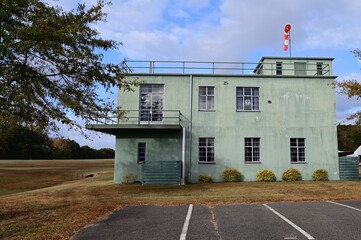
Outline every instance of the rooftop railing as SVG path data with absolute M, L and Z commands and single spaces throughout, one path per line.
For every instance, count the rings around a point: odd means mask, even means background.
M 145 61 L 125 60 L 122 66 L 129 70 L 130 73 L 161 74 L 219 74 L 242 75 L 249 75 L 253 74 L 260 75 L 284 75 L 291 76 L 289 75 L 312 76 L 331 76 L 330 65 L 325 63 L 321 65 L 317 64 L 306 63 L 300 67 L 295 68 L 295 62 L 283 62 L 281 73 L 279 68 L 276 63 L 268 63 L 260 62 L 256 63 L 248 62 L 211 62 L 189 61 Z

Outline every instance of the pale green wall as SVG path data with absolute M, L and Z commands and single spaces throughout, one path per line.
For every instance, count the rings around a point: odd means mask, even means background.
M 128 138 L 116 137 L 116 148 L 115 163 L 114 182 L 119 183 L 124 182 L 124 178 L 127 174 L 131 173 L 136 175 L 136 181 L 140 181 L 141 171 L 141 164 L 137 164 L 137 152 L 138 142 L 145 142 L 147 150 L 146 153 L 146 161 L 167 161 L 172 160 L 177 161 L 181 161 L 181 139 L 180 134 L 174 133 L 169 134 L 159 134 L 153 138 L 146 137 L 142 138 Z
M 257 172 L 262 169 L 272 169 L 280 181 L 283 171 L 291 167 L 299 169 L 302 173 L 304 179 L 311 180 L 313 171 L 319 168 L 327 168 L 331 179 L 338 179 L 337 144 L 336 133 L 335 102 L 334 89 L 329 85 L 332 79 L 308 78 L 289 78 L 281 77 L 277 78 L 223 77 L 219 79 L 212 77 L 194 77 L 194 106 L 198 106 L 198 86 L 215 86 L 216 92 L 216 112 L 199 112 L 197 108 L 193 109 L 193 120 L 192 181 L 196 181 L 199 174 L 210 174 L 217 181 L 221 181 L 221 172 L 228 167 L 235 167 L 243 173 L 246 181 L 253 181 Z M 260 87 L 260 112 L 236 112 L 236 86 Z M 198 164 L 197 160 L 198 152 L 197 146 L 199 137 L 215 137 L 215 164 Z M 244 137 L 261 137 L 261 163 L 244 163 L 244 141 Z M 290 138 L 306 138 L 306 164 L 290 164 Z M 224 80 L 228 83 L 224 86 Z
M 339 179 L 337 149 L 335 106 L 335 96 L 334 89 L 329 85 L 335 77 L 306 77 L 251 75 L 236 76 L 196 75 L 134 75 L 128 77 L 135 78 L 145 83 L 165 83 L 164 110 L 180 110 L 188 119 L 192 118 L 191 149 L 191 182 L 197 182 L 198 174 L 207 174 L 212 176 L 215 181 L 222 181 L 221 172 L 228 167 L 235 167 L 243 173 L 246 181 L 253 181 L 257 172 L 262 169 L 269 169 L 275 172 L 277 179 L 281 180 L 282 172 L 291 167 L 299 169 L 305 180 L 311 180 L 313 171 L 319 168 L 324 168 L 328 170 L 330 179 Z M 153 139 L 149 136 L 144 140 L 138 136 L 123 138 L 117 136 L 116 145 L 115 182 L 119 184 L 128 172 L 133 172 L 139 176 L 141 166 L 137 164 L 137 142 L 147 141 L 147 152 L 149 159 L 168 160 L 181 160 L 181 149 L 182 143 L 181 130 L 178 134 Z M 236 87 L 248 87 L 260 87 L 260 112 L 236 112 Z M 198 137 L 215 137 L 215 164 L 198 164 L 198 141 Z M 244 137 L 261 137 L 261 163 L 248 164 L 244 163 Z M 198 112 L 198 92 L 199 86 L 215 86 L 215 112 Z M 290 164 L 290 138 L 306 138 L 306 164 Z M 119 92 L 118 105 L 125 109 L 139 109 L 139 91 L 137 87 L 134 92 Z M 190 86 L 192 86 L 192 117 L 190 107 Z
M 332 58 L 321 59 L 317 58 L 295 58 L 291 59 L 285 58 L 269 58 L 265 57 L 267 58 L 262 59 L 263 67 L 262 75 L 276 75 L 276 63 L 278 62 L 282 62 L 282 75 L 294 75 L 294 62 L 301 62 L 306 63 L 306 75 L 312 76 L 316 75 L 317 71 L 317 63 L 322 62 L 323 64 L 323 74 L 326 76 L 332 76 Z

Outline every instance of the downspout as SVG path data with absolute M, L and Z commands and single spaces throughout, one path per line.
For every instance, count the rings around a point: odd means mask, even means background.
M 182 127 L 182 174 L 181 185 L 184 185 L 185 183 L 185 170 L 186 164 L 185 165 L 186 156 L 185 158 L 186 152 L 186 134 L 185 136 L 186 132 L 186 129 L 183 125 Z
M 189 156 L 188 159 L 188 182 L 191 182 L 191 173 L 192 155 L 192 125 L 193 107 L 193 75 L 190 75 L 189 83 L 190 89 L 190 97 L 189 95 L 190 103 L 190 116 L 188 128 L 188 144 L 189 142 L 188 149 Z

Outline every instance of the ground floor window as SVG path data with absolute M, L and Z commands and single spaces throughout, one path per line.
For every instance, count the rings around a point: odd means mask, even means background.
M 214 138 L 199 138 L 199 162 L 202 163 L 213 163 L 214 161 Z
M 260 138 L 245 138 L 245 162 L 260 162 Z
M 138 145 L 138 163 L 141 163 L 145 162 L 146 158 L 146 143 L 142 142 L 139 142 Z
M 291 162 L 294 163 L 301 162 L 305 162 L 305 139 L 303 138 L 291 138 L 290 141 L 290 152 Z

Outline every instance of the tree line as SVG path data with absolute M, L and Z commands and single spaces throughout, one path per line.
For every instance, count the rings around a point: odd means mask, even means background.
M 339 150 L 353 153 L 361 144 L 361 126 L 359 125 L 338 125 L 337 128 L 338 148 Z
M 0 159 L 91 159 L 114 158 L 115 151 L 109 148 L 95 149 L 88 146 L 80 146 L 76 141 L 62 138 L 50 138 L 45 131 L 34 129 L 30 129 L 24 126 L 0 125 Z
M 62 138 L 50 138 L 45 131 L 27 128 L 29 127 L 22 126 L 0 125 L 0 159 L 91 159 L 114 158 L 115 153 L 113 149 L 108 148 L 104 148 L 97 150 L 87 146 L 80 146 L 76 141 Z M 349 152 L 354 152 L 361 144 L 361 126 L 357 125 L 338 125 L 337 128 L 338 146 L 338 150 Z

